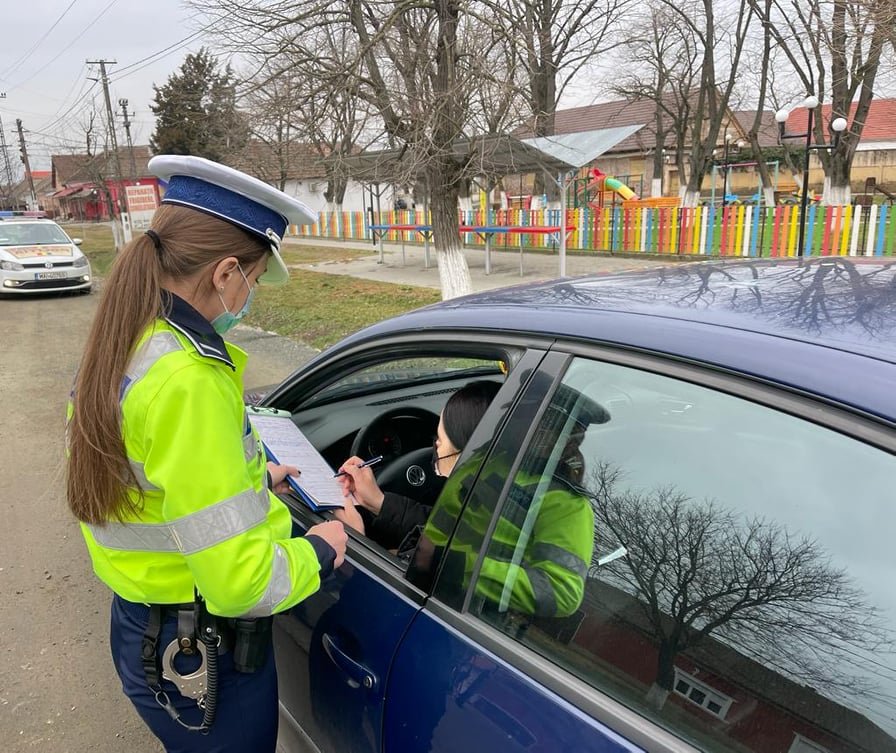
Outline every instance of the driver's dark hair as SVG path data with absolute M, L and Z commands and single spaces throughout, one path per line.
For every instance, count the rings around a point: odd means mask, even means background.
M 448 438 L 457 450 L 463 450 L 490 403 L 499 390 L 501 385 L 495 382 L 486 380 L 481 380 L 468 383 L 451 395 L 444 407 L 442 413 L 442 420 L 445 432 Z

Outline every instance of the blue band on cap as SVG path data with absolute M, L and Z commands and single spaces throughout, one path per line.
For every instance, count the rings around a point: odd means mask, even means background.
M 170 178 L 167 190 L 162 202 L 190 207 L 210 214 L 238 226 L 251 233 L 269 241 L 267 230 L 271 229 L 282 239 L 288 223 L 286 219 L 277 212 L 242 195 L 222 187 L 194 177 L 174 175 Z

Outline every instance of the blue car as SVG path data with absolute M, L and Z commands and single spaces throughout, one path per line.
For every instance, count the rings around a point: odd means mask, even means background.
M 280 749 L 291 751 L 518 753 L 533 751 L 725 751 L 775 753 L 896 752 L 896 525 L 896 262 L 841 257 L 809 260 L 752 260 L 684 265 L 643 273 L 568 279 L 492 291 L 430 306 L 367 328 L 321 354 L 265 397 L 264 405 L 286 411 L 334 469 L 350 456 L 385 457 L 375 468 L 379 486 L 433 508 L 400 542 L 384 542 L 352 531 L 345 564 L 314 595 L 274 622 L 281 708 Z M 432 446 L 440 411 L 450 395 L 469 381 L 485 379 L 499 389 L 447 480 L 432 473 Z M 299 531 L 327 517 L 287 495 Z

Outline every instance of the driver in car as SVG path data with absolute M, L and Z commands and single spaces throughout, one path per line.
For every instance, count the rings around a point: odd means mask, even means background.
M 408 534 L 426 523 L 435 500 L 425 503 L 380 489 L 370 467 L 362 467 L 362 458 L 354 456 L 347 459 L 338 469 L 344 473 L 339 480 L 348 503 L 345 509 L 337 512 L 336 517 L 387 549 L 396 550 Z M 446 477 L 450 475 L 459 456 L 501 385 L 485 379 L 468 383 L 451 395 L 442 410 L 433 449 L 433 468 L 436 475 Z

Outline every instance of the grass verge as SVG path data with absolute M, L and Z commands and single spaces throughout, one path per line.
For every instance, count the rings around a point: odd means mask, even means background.
M 440 300 L 439 292 L 431 289 L 363 280 L 344 275 L 333 275 L 294 268 L 294 265 L 309 264 L 325 260 L 334 261 L 349 260 L 369 253 L 353 249 L 296 245 L 286 245 L 283 249 L 284 261 L 292 268 L 290 281 L 284 286 L 258 288 L 250 313 L 245 320 L 247 324 L 282 335 L 319 349 L 323 349 L 355 331 L 384 319 Z M 64 227 L 69 236 L 83 238 L 82 250 L 89 257 L 95 275 L 102 277 L 107 273 L 115 257 L 111 228 L 107 225 L 69 224 Z

